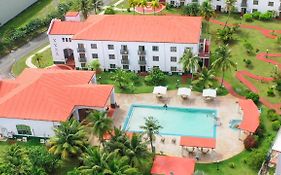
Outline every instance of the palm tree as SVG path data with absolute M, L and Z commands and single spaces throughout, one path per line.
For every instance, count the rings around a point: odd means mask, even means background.
M 207 31 L 209 31 L 209 22 L 210 18 L 214 17 L 215 13 L 209 0 L 205 0 L 202 4 L 201 7 L 200 12 L 201 10 L 201 16 L 204 18 L 207 23 Z
M 104 135 L 112 130 L 112 123 L 113 123 L 112 119 L 107 117 L 107 113 L 105 112 L 93 111 L 95 112 L 92 112 L 88 115 L 86 120 L 90 123 L 86 126 L 90 126 L 94 134 L 98 137 L 100 142 L 104 145 Z
M 181 57 L 180 62 L 183 66 L 184 71 L 189 71 L 192 73 L 191 82 L 193 79 L 193 74 L 199 66 L 198 59 L 199 61 L 199 57 L 198 56 L 194 56 L 191 50 L 190 49 L 186 49 L 184 52 L 183 56 Z
M 153 8 L 154 14 L 155 16 L 155 9 L 159 7 L 160 5 L 159 0 L 152 0 L 151 3 L 151 7 Z
M 69 121 L 63 122 L 62 122 L 60 126 L 54 130 L 55 134 L 48 142 L 49 152 L 63 159 L 67 159 L 71 156 L 80 156 L 83 152 L 84 151 L 86 146 L 88 145 L 84 127 L 75 119 L 70 119 Z
M 92 0 L 93 8 L 96 15 L 97 13 L 97 11 L 101 11 L 102 10 L 103 2 L 104 1 L 98 0 Z
M 223 29 L 225 29 L 225 27 L 226 27 L 229 20 L 231 14 L 234 10 L 235 8 L 235 4 L 237 0 L 225 0 L 226 5 L 226 9 L 228 13 L 228 16 Z
M 219 46 L 215 51 L 214 56 L 215 60 L 212 64 L 211 66 L 216 70 L 218 70 L 222 71 L 222 76 L 221 87 L 223 84 L 225 72 L 226 71 L 231 69 L 231 67 L 236 67 L 236 64 L 230 59 L 231 57 L 231 51 L 228 47 L 228 45 L 221 45 L 223 46 Z
M 152 153 L 155 153 L 155 149 L 153 145 L 153 141 L 156 134 L 159 134 L 159 130 L 163 127 L 160 125 L 159 124 L 158 120 L 155 119 L 151 116 L 150 116 L 145 119 L 145 125 L 140 127 L 140 128 L 144 130 L 144 132 L 149 138 L 150 143 L 151 147 Z
M 143 9 L 143 14 L 145 14 L 145 8 L 147 5 L 147 0 L 140 0 L 138 5 L 142 7 Z
M 0 174 L 4 174 L 19 175 L 32 174 L 32 168 L 33 166 L 28 156 L 28 155 L 27 151 L 23 149 L 23 148 L 16 144 L 9 147 L 3 156 L 3 158 L 1 162 L 0 163 Z
M 215 79 L 214 71 L 213 69 L 209 69 L 205 67 L 203 67 L 202 72 L 197 74 L 199 78 L 193 83 L 200 85 L 204 88 L 208 88 L 212 87 L 213 83 L 213 82 Z
M 74 4 L 75 8 L 73 9 L 81 11 L 83 16 L 85 20 L 87 19 L 88 15 L 93 8 L 92 0 L 77 0 L 75 5 Z
M 138 0 L 129 0 L 129 7 L 131 8 L 132 6 L 134 13 L 135 15 L 135 7 L 139 4 Z
M 92 147 L 88 147 L 85 152 L 85 153 L 82 154 L 81 158 L 83 161 L 83 166 L 79 167 L 78 170 L 83 174 L 97 174 L 102 172 L 103 170 L 104 163 L 106 160 L 108 156 L 105 152 L 97 148 Z

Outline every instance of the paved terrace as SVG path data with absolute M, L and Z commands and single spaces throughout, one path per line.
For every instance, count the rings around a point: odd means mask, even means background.
M 193 92 L 189 100 L 182 100 L 177 94 L 177 90 L 168 91 L 165 98 L 168 106 L 187 107 L 214 108 L 218 110 L 218 116 L 222 125 L 217 127 L 217 140 L 216 149 L 206 154 L 201 154 L 199 162 L 213 162 L 227 159 L 239 153 L 244 149 L 243 142 L 239 138 L 240 134 L 240 131 L 229 127 L 229 121 L 233 119 L 242 119 L 242 116 L 238 109 L 239 109 L 238 102 L 237 104 L 238 99 L 230 95 L 225 96 L 221 97 L 217 97 L 213 102 L 206 103 L 202 98 L 201 93 Z M 140 104 L 163 105 L 163 101 L 160 101 L 151 93 L 147 94 L 116 94 L 117 103 L 121 106 L 117 109 L 113 117 L 115 125 L 118 127 L 122 127 L 128 112 L 129 108 L 132 104 Z M 182 151 L 181 145 L 179 147 L 180 140 L 180 136 L 165 136 L 165 143 L 161 143 L 161 136 L 157 136 L 155 143 L 156 145 L 156 150 L 159 154 L 160 151 L 167 155 L 185 157 L 194 157 L 197 151 L 192 155 L 186 151 Z M 172 138 L 176 138 L 176 144 L 172 143 Z

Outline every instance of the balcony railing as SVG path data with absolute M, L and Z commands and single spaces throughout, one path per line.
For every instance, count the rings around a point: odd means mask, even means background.
M 128 50 L 126 49 L 121 49 L 120 51 L 120 55 L 121 54 L 127 55 L 128 54 Z
M 241 5 L 241 7 L 247 7 L 247 0 L 242 0 Z
M 81 47 L 78 47 L 77 50 L 77 52 L 85 52 L 85 48 Z
M 146 64 L 146 60 L 140 60 L 137 62 L 141 65 L 145 65 Z
M 122 58 L 121 63 L 122 64 L 129 64 L 129 60 L 123 60 Z
M 80 57 L 79 60 L 79 62 L 87 62 L 86 59 L 86 57 Z
M 138 55 L 145 55 L 146 54 L 145 50 L 138 50 Z

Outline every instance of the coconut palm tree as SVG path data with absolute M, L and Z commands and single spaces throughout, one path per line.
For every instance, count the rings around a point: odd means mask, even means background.
M 143 14 L 145 14 L 145 8 L 147 5 L 147 0 L 140 0 L 138 5 L 143 8 Z
M 159 124 L 158 120 L 155 119 L 151 116 L 150 116 L 145 119 L 145 123 L 144 126 L 139 127 L 144 130 L 144 135 L 145 133 L 148 137 L 150 142 L 152 153 L 155 153 L 155 149 L 153 145 L 153 141 L 156 134 L 159 134 L 159 130 L 163 127 L 160 125 Z
M 139 3 L 139 1 L 137 0 L 129 0 L 129 7 L 131 8 L 132 6 L 134 13 L 135 15 L 135 8 Z
M 209 69 L 205 67 L 204 66 L 201 73 L 197 73 L 198 77 L 199 77 L 198 80 L 197 80 L 193 83 L 200 85 L 198 86 L 202 86 L 204 88 L 209 88 L 213 86 L 213 83 L 215 79 L 214 71 L 213 69 Z
M 75 3 L 74 7 L 75 6 L 74 10 L 78 10 L 81 11 L 83 16 L 85 20 L 88 18 L 88 15 L 93 8 L 92 0 L 76 0 Z
M 80 156 L 84 151 L 86 146 L 88 145 L 84 127 L 75 119 L 70 119 L 69 121 L 63 122 L 62 122 L 60 126 L 54 130 L 55 134 L 48 142 L 48 144 L 47 144 L 49 152 L 63 159 L 67 159 L 71 156 Z
M 209 0 L 206 0 L 202 3 L 200 11 L 201 15 L 205 20 L 207 23 L 207 31 L 209 31 L 209 22 L 210 18 L 214 17 L 215 13 Z
M 107 117 L 107 113 L 105 112 L 93 111 L 95 112 L 92 112 L 88 115 L 86 120 L 89 122 L 87 126 L 90 126 L 92 130 L 94 135 L 96 135 L 99 139 L 100 143 L 101 142 L 103 146 L 104 144 L 104 139 L 103 137 L 104 135 L 112 130 L 112 123 L 113 123 L 112 119 Z
M 154 14 L 155 16 L 155 12 L 156 8 L 158 8 L 160 5 L 159 0 L 152 0 L 151 3 L 151 7 L 153 8 Z
M 189 71 L 192 73 L 191 82 L 193 79 L 193 74 L 199 66 L 199 58 L 198 56 L 194 56 L 191 50 L 190 49 L 186 49 L 184 52 L 183 56 L 180 58 L 180 62 L 183 66 L 184 71 Z
M 227 13 L 228 11 L 228 16 L 223 29 L 226 27 L 229 20 L 231 13 L 234 11 L 235 7 L 235 2 L 236 4 L 237 0 L 225 0 L 226 8 Z
M 7 175 L 21 175 L 32 174 L 32 168 L 33 166 L 28 156 L 28 154 L 26 150 L 25 150 L 20 146 L 16 144 L 11 146 L 6 150 L 2 160 L 0 163 L 0 174 Z
M 223 84 L 225 72 L 229 70 L 233 67 L 234 69 L 236 66 L 236 65 L 231 59 L 231 51 L 228 47 L 228 45 L 221 45 L 223 46 L 219 46 L 215 51 L 214 56 L 215 60 L 212 64 L 211 67 L 215 69 L 216 70 L 222 71 L 222 76 L 221 87 Z
M 104 1 L 98 0 L 92 0 L 92 3 L 95 14 L 97 14 L 97 11 L 101 11 L 102 10 L 103 2 Z

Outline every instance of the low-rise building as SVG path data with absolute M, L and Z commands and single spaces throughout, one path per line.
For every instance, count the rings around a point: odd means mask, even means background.
M 202 17 L 172 16 L 156 16 L 124 15 L 97 15 L 89 16 L 86 21 L 77 21 L 78 18 L 73 17 L 69 18 L 69 12 L 66 16 L 66 21 L 62 21 L 55 19 L 51 22 L 48 32 L 53 58 L 55 64 L 74 64 L 76 68 L 83 68 L 94 59 L 98 59 L 101 65 L 102 69 L 109 70 L 119 68 L 140 72 L 150 71 L 153 67 L 157 67 L 166 72 L 182 72 L 183 70 L 179 62 L 181 57 L 186 49 L 190 49 L 194 55 L 199 55 L 202 61 L 201 64 L 207 66 L 210 64 L 209 55 L 210 42 L 206 39 L 201 38 Z M 80 14 L 76 13 L 77 17 Z

